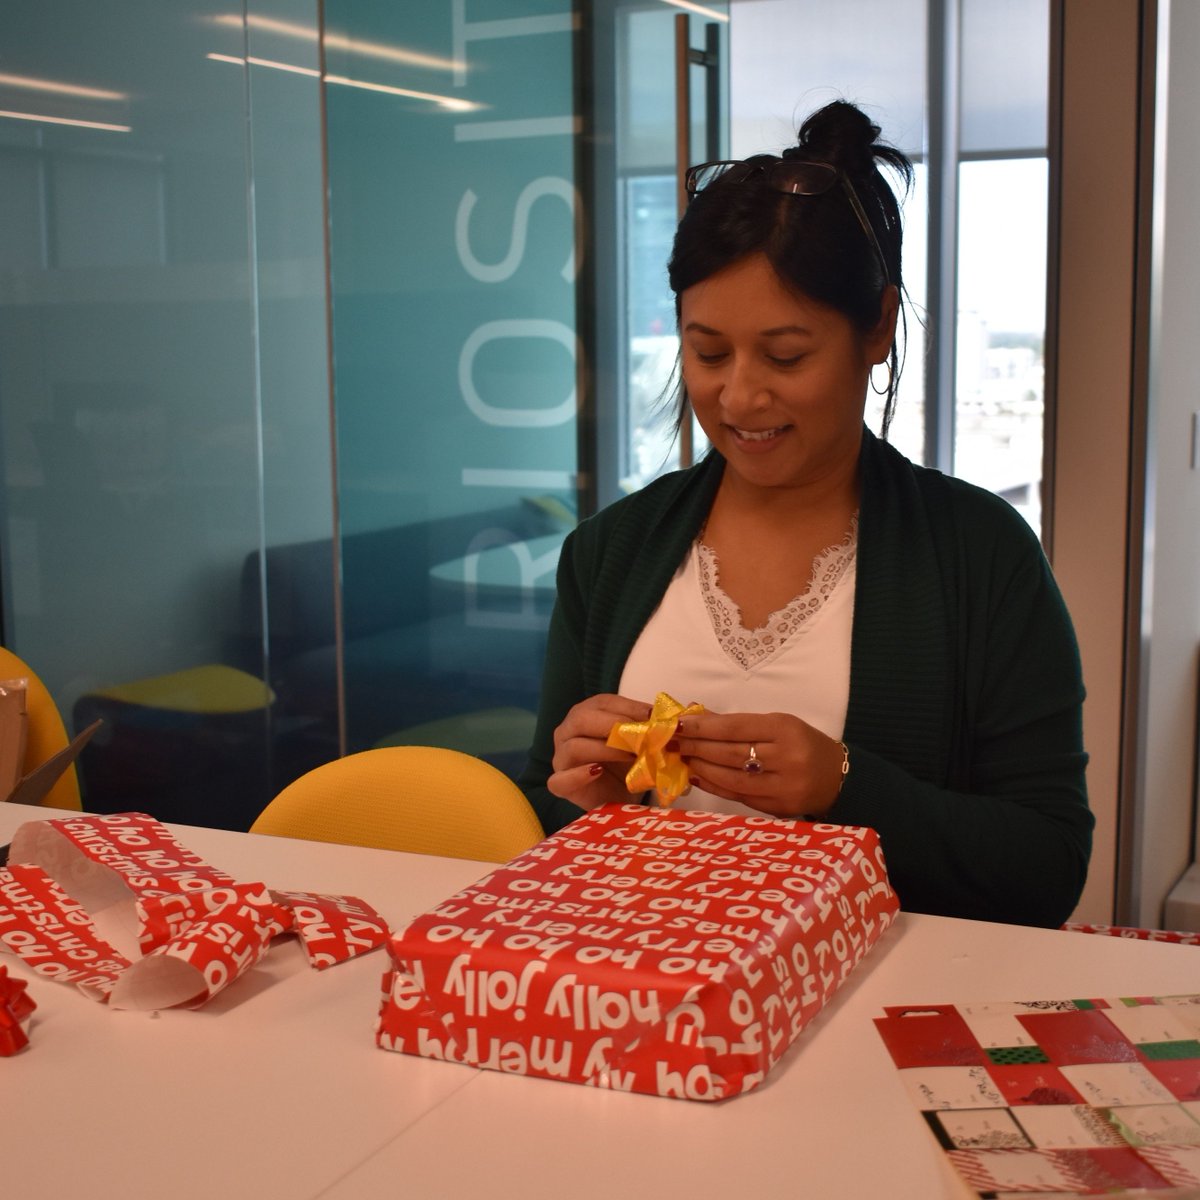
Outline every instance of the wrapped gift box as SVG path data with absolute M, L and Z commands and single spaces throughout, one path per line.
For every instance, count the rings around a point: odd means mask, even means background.
M 386 974 L 376 1042 L 386 1049 L 498 1070 L 665 1096 L 714 1101 L 753 1089 L 898 914 L 877 836 L 872 829 L 612 804 L 594 811 L 414 920 L 390 941 L 393 969 Z

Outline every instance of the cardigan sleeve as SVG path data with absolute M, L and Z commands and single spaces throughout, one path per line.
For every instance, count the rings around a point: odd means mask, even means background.
M 961 642 L 956 661 L 960 753 L 937 784 L 919 779 L 873 747 L 849 743 L 850 767 L 841 796 L 826 820 L 871 826 L 879 833 L 892 882 L 905 908 L 929 913 L 1052 927 L 1067 920 L 1079 898 L 1086 877 L 1094 819 L 1087 802 L 1082 726 L 1083 685 L 1077 644 L 1067 610 L 1037 540 L 1019 516 L 997 509 L 991 502 L 981 524 L 972 524 L 960 550 Z
M 584 683 L 582 647 L 586 622 L 584 594 L 579 578 L 578 549 L 581 527 L 572 532 L 564 542 L 557 569 L 557 595 L 550 622 L 536 729 L 527 764 L 517 780 L 548 836 L 581 815 L 582 810 L 571 802 L 550 792 L 545 784 L 553 770 L 554 732 L 572 706 L 588 696 Z

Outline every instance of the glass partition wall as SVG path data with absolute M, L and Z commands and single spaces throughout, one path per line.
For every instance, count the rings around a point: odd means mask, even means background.
M 565 0 L 382 6 L 370 0 L 327 0 L 325 11 L 335 402 L 343 602 L 341 625 L 347 748 L 417 742 L 447 745 L 480 755 L 516 773 L 530 745 L 559 547 L 576 518 L 579 389 L 575 310 L 577 281 L 575 157 L 574 18 Z
M 381 5 L 369 0 L 271 0 L 231 7 L 209 0 L 103 6 L 51 0 L 8 15 L 0 87 L 0 425 L 3 639 L 44 678 L 71 728 L 104 720 L 81 762 L 85 805 L 101 812 L 138 808 L 170 820 L 245 828 L 274 792 L 311 765 L 368 746 L 417 742 L 454 746 L 516 772 L 530 740 L 559 546 L 579 517 L 680 461 L 663 416 L 675 362 L 673 303 L 664 283 L 680 162 L 782 147 L 802 115 L 836 94 L 866 103 L 920 168 L 907 213 L 908 287 L 928 315 L 911 330 L 905 388 L 892 438 L 910 455 L 990 479 L 994 459 L 976 452 L 1018 424 L 1027 451 L 999 456 L 1021 477 L 994 483 L 1021 504 L 1040 478 L 1039 249 L 1044 243 L 1044 80 L 1020 91 L 1033 107 L 1022 125 L 986 69 L 988 45 L 1005 44 L 1005 69 L 1045 74 L 1045 0 L 816 3 L 811 0 L 453 0 L 437 5 Z M 929 354 L 925 335 L 949 324 L 951 353 Z M 1008 302 L 1010 275 L 1024 281 L 1024 310 Z M 683 45 L 683 101 L 672 63 Z
M 208 0 L 110 5 L 50 0 L 6 12 L 0 95 L 0 408 L 4 642 L 45 679 L 69 727 L 104 719 L 82 762 L 85 803 L 102 810 L 144 809 L 174 820 L 242 827 L 279 778 L 278 755 L 306 759 L 310 697 L 285 697 L 272 687 L 261 569 L 265 546 L 330 535 L 331 509 L 319 89 L 314 5 L 264 3 L 252 16 Z M 304 586 L 329 595 L 332 578 L 329 554 Z M 249 64 L 287 62 L 286 72 Z
M 577 517 L 578 357 L 576 351 L 575 28 L 570 0 L 382 6 L 363 0 L 135 3 L 101 9 L 72 0 L 51 0 L 8 16 L 0 94 L 0 305 L 4 640 L 44 678 L 71 728 L 104 721 L 81 761 L 85 806 L 101 811 L 141 808 L 167 819 L 244 828 L 277 789 L 309 767 L 345 752 L 405 741 L 452 745 L 517 771 L 530 741 L 558 548 Z

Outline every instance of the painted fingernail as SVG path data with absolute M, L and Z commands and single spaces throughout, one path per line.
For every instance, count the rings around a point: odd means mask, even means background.
M 589 775 L 594 778 L 602 774 L 604 767 L 598 763 L 593 763 L 588 767 Z
M 668 752 L 678 752 L 680 747 L 677 739 L 671 739 L 666 743 L 665 748 Z
M 698 778 L 689 776 L 689 785 L 693 787 L 698 787 L 702 786 L 701 782 Z
M 684 721 L 682 719 L 676 723 L 676 732 L 681 734 L 686 732 L 687 727 Z

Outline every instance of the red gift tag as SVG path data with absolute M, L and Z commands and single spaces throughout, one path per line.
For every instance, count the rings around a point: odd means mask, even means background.
M 917 1066 L 959 1066 L 984 1064 L 987 1060 L 974 1035 L 958 1010 L 952 1004 L 889 1010 L 887 1016 L 875 1019 L 875 1024 L 898 1068 Z

